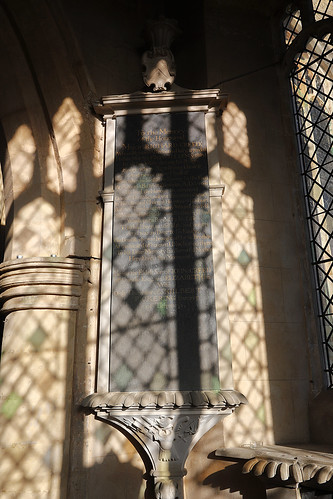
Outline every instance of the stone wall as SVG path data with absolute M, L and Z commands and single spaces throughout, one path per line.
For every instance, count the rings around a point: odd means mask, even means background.
M 153 2 L 96 2 L 10 0 L 0 7 L 1 164 L 4 178 L 5 246 L 1 283 L 3 303 L 16 302 L 5 309 L 4 322 L 0 422 L 3 432 L 0 482 L 1 497 L 103 498 L 128 499 L 144 498 L 143 463 L 133 446 L 117 430 L 84 414 L 79 407 L 83 398 L 94 391 L 96 374 L 102 210 L 99 200 L 103 171 L 103 124 L 92 115 L 91 101 L 104 95 L 133 92 L 142 89 L 140 56 L 146 47 L 142 32 L 145 18 L 158 14 Z M 221 487 L 221 464 L 207 457 L 218 447 L 258 443 L 306 442 L 309 438 L 308 402 L 322 387 L 311 299 L 300 189 L 285 73 L 279 62 L 279 20 L 254 7 L 255 2 L 244 2 L 244 8 L 234 7 L 232 1 L 190 2 L 178 10 L 183 34 L 173 50 L 180 67 L 178 84 L 189 88 L 216 87 L 229 94 L 229 103 L 221 118 L 219 159 L 225 192 L 222 202 L 223 228 L 220 238 L 225 250 L 228 302 L 232 352 L 234 386 L 247 397 L 250 403 L 221 422 L 199 442 L 188 458 L 187 496 L 202 499 L 217 497 L 241 497 L 246 487 L 257 497 L 263 492 L 253 479 L 238 480 L 230 473 Z M 67 287 L 53 277 L 65 265 L 69 266 Z M 176 2 L 171 2 L 166 15 L 177 18 Z M 31 273 L 22 284 L 15 279 L 30 268 Z M 229 361 L 229 354 L 220 341 L 220 355 Z M 220 307 L 226 290 L 221 290 L 215 306 Z M 7 282 L 7 272 L 19 269 Z M 50 290 L 50 282 L 59 286 Z

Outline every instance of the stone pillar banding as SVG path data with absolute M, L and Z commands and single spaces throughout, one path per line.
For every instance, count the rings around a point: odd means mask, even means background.
M 73 388 L 75 338 L 77 330 L 76 319 L 80 304 L 80 298 L 86 266 L 79 259 L 56 257 L 31 257 L 6 261 L 0 265 L 0 289 L 1 311 L 4 323 L 1 366 L 1 418 L 6 420 L 0 440 L 3 469 L 10 463 L 16 462 L 18 449 L 24 449 L 25 455 L 31 453 L 34 457 L 36 471 L 33 490 L 23 476 L 15 479 L 15 484 L 8 479 L 12 487 L 22 487 L 30 495 L 39 495 L 51 490 L 51 482 L 54 490 L 58 490 L 61 497 L 66 497 L 70 450 L 70 441 L 68 437 L 69 419 L 72 404 Z M 45 455 L 51 456 L 46 465 Z
M 78 310 L 79 306 L 79 300 L 83 278 L 82 274 L 84 267 L 78 260 L 55 257 L 39 257 L 37 258 L 18 259 L 5 262 L 0 265 L 0 297 L 2 304 L 1 313 L 7 313 L 19 310 L 36 309 L 71 310 Z

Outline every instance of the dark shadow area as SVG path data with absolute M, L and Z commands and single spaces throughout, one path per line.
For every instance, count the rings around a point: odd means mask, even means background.
M 105 438 L 101 429 L 101 428 L 95 432 L 95 436 L 98 440 L 103 439 L 103 444 L 106 445 L 109 434 L 108 429 L 110 426 L 120 433 L 131 443 L 142 460 L 143 464 L 145 468 L 145 473 L 142 475 L 141 471 L 139 471 L 140 477 L 145 479 L 145 499 L 154 499 L 154 483 L 153 478 L 151 474 L 152 469 L 151 464 L 149 457 L 147 453 L 143 451 L 143 448 L 139 440 L 134 437 L 135 433 L 125 432 L 121 426 L 114 424 L 113 420 L 106 421 L 102 418 L 97 417 L 96 419 L 102 422 L 105 426 L 104 430 L 105 434 Z M 113 456 L 113 452 L 109 453 Z
M 186 88 L 206 88 L 206 60 L 204 32 L 203 0 L 177 2 L 176 0 L 157 2 L 150 0 L 127 0 L 111 6 L 108 0 L 99 0 L 92 12 L 91 3 L 87 0 L 78 3 L 74 0 L 60 2 L 73 28 L 90 75 L 94 83 L 98 97 L 104 95 L 119 94 L 135 92 L 143 88 L 141 73 L 141 56 L 148 46 L 145 31 L 147 21 L 157 19 L 161 16 L 177 20 L 180 33 L 172 47 L 176 61 L 177 71 L 177 84 Z M 121 70 L 122 64 L 126 64 L 126 71 Z M 112 66 L 112 79 L 109 73 Z
M 266 488 L 260 481 L 260 480 L 252 475 L 246 475 L 242 474 L 242 463 L 233 464 L 227 461 L 220 465 L 224 464 L 225 468 L 220 471 L 213 473 L 204 480 L 203 485 L 216 489 L 229 491 L 231 494 L 237 492 L 245 499 L 266 499 Z
M 87 497 L 98 497 L 101 499 L 138 499 L 142 481 L 142 475 L 141 471 L 134 467 L 129 463 L 121 463 L 115 454 L 111 452 L 104 456 L 101 462 L 90 467 L 87 471 L 91 477 L 91 481 L 87 490 Z M 151 496 L 147 496 L 146 499 L 150 499 Z
M 173 43 L 172 48 L 175 57 L 177 69 L 177 84 L 185 88 L 195 89 L 200 89 L 207 88 L 206 46 L 204 34 L 205 28 L 204 5 L 204 0 L 199 0 L 179 2 L 175 0 L 164 1 L 164 13 L 165 17 L 177 20 L 180 33 Z
M 313 490 L 309 489 L 305 487 L 300 487 L 300 489 L 301 499 L 314 499 L 318 497 L 322 499 L 332 499 L 333 497 L 333 496 L 332 492 Z

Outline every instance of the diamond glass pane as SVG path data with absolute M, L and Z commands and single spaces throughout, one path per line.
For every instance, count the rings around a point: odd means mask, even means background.
M 313 0 L 313 8 L 316 22 L 317 21 L 333 16 L 333 4 L 332 0 Z
M 285 41 L 286 45 L 290 45 L 295 38 L 296 38 L 297 34 L 301 32 L 302 28 L 302 26 L 300 10 L 296 10 L 298 11 L 289 12 L 283 23 L 284 27 L 284 29 Z
M 332 321 L 333 307 L 333 203 L 333 126 L 331 118 L 333 109 L 333 46 L 328 35 L 320 39 L 310 38 L 307 43 L 304 51 L 296 56 L 294 66 L 290 76 L 297 136 L 298 140 L 301 169 L 312 253 L 312 261 L 316 283 L 318 310 L 318 314 L 321 325 L 325 364 L 329 387 L 333 389 L 333 325 Z M 317 13 L 321 13 L 321 18 L 330 16 L 333 3 L 321 0 L 313 3 Z

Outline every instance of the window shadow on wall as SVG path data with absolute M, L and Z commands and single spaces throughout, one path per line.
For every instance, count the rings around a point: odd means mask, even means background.
M 304 261 L 306 255 L 301 239 L 303 235 L 302 220 L 298 203 L 297 162 L 290 133 L 291 124 L 283 113 L 287 105 L 288 86 L 282 87 L 278 67 L 254 70 L 274 61 L 272 42 L 264 44 L 263 40 L 271 38 L 270 28 L 263 27 L 264 16 L 253 14 L 255 23 L 261 24 L 260 36 L 255 31 L 255 24 L 249 29 L 245 28 L 244 12 L 235 14 L 235 36 L 231 34 L 224 22 L 222 27 L 235 43 L 234 51 L 244 49 L 244 58 L 233 64 L 230 57 L 230 67 L 223 76 L 227 81 L 230 74 L 238 75 L 223 86 L 224 91 L 230 92 L 230 102 L 222 117 L 223 124 L 222 137 L 224 151 L 221 155 L 221 176 L 226 188 L 223 200 L 224 227 L 234 380 L 235 386 L 249 399 L 249 406 L 240 408 L 225 424 L 228 445 L 255 442 L 281 443 L 306 441 L 308 434 L 307 409 L 311 378 L 307 346 L 308 336 L 304 310 L 311 316 L 311 311 L 307 304 Z M 241 66 L 250 66 L 249 60 L 253 68 L 246 76 Z M 236 27 L 246 29 L 242 38 Z M 245 44 L 245 35 L 251 39 L 251 43 Z M 282 399 L 287 409 L 280 408 Z M 277 109 L 276 98 L 281 103 Z
M 5 96 L 1 108 L 3 131 L 0 135 L 1 151 L 1 166 L 4 170 L 6 211 L 6 261 L 13 259 L 19 252 L 24 258 L 50 257 L 51 253 L 66 258 L 70 251 L 64 245 L 71 239 L 70 252 L 89 266 L 91 260 L 98 260 L 99 254 L 91 255 L 92 241 L 96 240 L 93 218 L 96 210 L 96 198 L 91 199 L 86 191 L 85 174 L 89 176 L 89 186 L 97 192 L 101 181 L 88 167 L 83 169 L 83 163 L 90 166 L 94 164 L 94 139 L 89 128 L 89 118 L 82 126 L 83 98 L 70 76 L 70 82 L 64 77 L 63 70 L 68 61 L 62 59 L 62 42 L 58 36 L 45 36 L 44 27 L 48 26 L 49 33 L 56 31 L 53 19 L 46 4 L 39 6 L 41 12 L 35 16 L 34 7 L 27 3 L 18 14 L 14 6 L 0 8 L 2 63 L 8 68 L 1 81 Z M 83 445 L 73 446 L 73 442 L 83 441 L 83 418 L 76 409 L 85 394 L 86 362 L 88 339 L 86 333 L 87 318 L 84 304 L 79 313 L 57 310 L 45 310 L 45 305 L 31 310 L 21 309 L 5 316 L 7 330 L 1 367 L 3 397 L 0 414 L 4 440 L 2 458 L 6 471 L 2 476 L 1 491 L 19 496 L 26 493 L 36 495 L 43 489 L 49 494 L 67 495 L 68 477 L 70 471 L 69 458 L 83 467 Z M 57 54 L 60 61 L 62 86 L 52 93 L 53 83 L 59 76 L 51 55 L 58 45 L 61 49 Z M 87 304 L 93 284 L 84 282 L 80 303 Z M 72 472 L 70 484 L 76 489 L 77 468 Z M 41 76 L 40 67 L 48 67 L 47 84 Z M 71 87 L 72 99 L 63 95 L 67 83 Z M 44 14 L 43 30 L 38 24 Z M 38 41 L 30 38 L 29 33 L 35 33 Z M 47 46 L 53 44 L 53 49 L 48 52 Z
M 115 182 L 115 193 L 111 336 L 111 390 L 179 389 L 186 390 L 216 387 L 218 382 L 213 278 L 207 160 L 205 146 L 204 116 L 199 112 L 117 118 L 117 144 Z
M 120 462 L 116 454 L 110 451 L 102 460 L 86 470 L 90 476 L 89 487 L 87 491 L 88 497 L 98 497 L 102 499 L 122 499 L 126 496 L 126 499 L 137 499 L 143 497 L 142 492 L 143 485 L 142 476 L 142 471 L 127 462 Z

